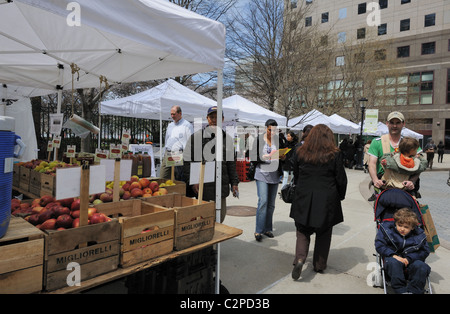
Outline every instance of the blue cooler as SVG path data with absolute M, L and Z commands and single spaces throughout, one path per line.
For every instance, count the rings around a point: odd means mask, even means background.
M 0 238 L 4 236 L 8 228 L 11 214 L 12 185 L 13 177 L 13 170 L 14 158 L 18 158 L 23 153 L 25 146 L 18 136 L 14 133 L 15 129 L 15 119 L 11 117 L 0 116 Z M 16 145 L 20 146 L 19 153 L 15 154 Z

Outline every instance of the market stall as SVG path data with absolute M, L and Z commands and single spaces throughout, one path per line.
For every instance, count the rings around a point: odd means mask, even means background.
M 43 0 L 38 2 L 30 0 L 0 1 L 0 83 L 12 88 L 15 95 L 36 96 L 77 88 L 98 87 L 107 84 L 141 81 L 209 71 L 218 71 L 218 114 L 222 113 L 222 92 L 225 43 L 225 29 L 223 25 L 162 0 L 103 0 L 93 1 L 81 0 L 76 2 Z M 109 268 L 101 270 L 106 273 L 118 271 L 116 260 L 122 247 L 117 236 L 106 237 L 113 234 L 119 235 L 121 226 L 115 217 L 101 223 L 84 225 L 79 228 L 45 233 L 42 237 L 49 242 L 44 245 L 46 250 L 54 250 L 53 243 L 65 243 L 69 239 L 78 239 L 77 250 L 72 256 L 89 256 L 89 252 L 118 253 L 102 257 L 108 259 Z M 15 269 L 1 268 L 0 280 L 15 280 L 13 274 L 28 278 L 25 272 L 33 271 L 44 272 L 47 283 L 61 280 L 59 265 L 51 265 L 53 271 L 49 271 L 50 251 L 40 251 L 33 254 L 33 263 L 18 263 L 23 268 Z M 25 252 L 24 247 L 39 248 L 28 241 L 41 241 L 41 235 L 24 235 L 19 232 L 17 236 L 23 244 L 13 248 L 14 252 Z M 86 180 L 81 179 L 81 217 L 87 220 L 86 205 Z M 217 190 L 220 191 L 222 150 L 218 150 L 217 163 Z M 24 169 L 19 174 L 19 183 L 31 179 L 31 173 Z M 108 280 L 95 274 L 92 280 L 100 282 Z M 216 292 L 219 284 L 219 268 L 216 268 Z M 92 251 L 89 244 L 94 241 L 99 247 Z M 220 216 L 220 201 L 215 203 L 216 211 Z M 53 261 L 61 261 L 56 249 Z M 98 269 L 95 264 L 88 268 L 95 273 Z M 47 258 L 40 264 L 35 262 L 43 256 Z M 240 232 L 230 232 L 229 236 L 236 236 Z M 82 168 L 82 179 L 88 169 Z M 217 244 L 219 260 L 221 245 Z M 228 238 L 220 237 L 215 244 Z M 62 238 L 52 241 L 53 236 Z M 5 246 L 0 246 L 4 254 Z M 59 103 L 57 113 L 61 112 Z M 223 144 L 219 138 L 218 146 Z

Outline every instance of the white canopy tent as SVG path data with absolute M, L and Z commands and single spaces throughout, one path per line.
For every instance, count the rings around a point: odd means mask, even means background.
M 142 81 L 218 70 L 218 114 L 222 115 L 223 74 L 225 43 L 225 28 L 222 24 L 199 15 L 164 0 L 79 0 L 75 2 L 68 0 L 0 0 L 0 84 L 13 85 L 15 95 L 37 96 L 56 92 L 60 95 L 57 113 L 61 108 L 61 89 L 81 88 L 99 87 L 104 78 L 109 84 Z M 222 150 L 216 150 L 217 154 L 216 176 L 217 188 L 216 201 L 217 217 L 220 217 L 220 203 Z M 219 265 L 217 265 L 216 290 L 219 291 Z M 223 145 L 222 138 L 218 137 L 217 146 Z M 78 70 L 73 73 L 71 65 Z M 223 123 L 219 119 L 218 128 Z M 21 87 L 27 87 L 22 93 Z M 220 252 L 218 244 L 218 256 Z
M 207 109 L 218 104 L 216 102 L 186 87 L 171 79 L 165 82 L 157 86 L 142 92 L 126 97 L 101 102 L 100 111 L 101 115 L 113 115 L 124 116 L 157 120 L 172 121 L 170 114 L 171 107 L 178 104 L 182 110 L 183 118 L 191 122 L 198 118 L 206 119 Z M 227 110 L 224 112 L 226 120 L 236 120 L 235 114 Z
M 349 126 L 349 130 L 348 134 L 359 134 L 360 132 L 360 128 L 359 124 L 357 124 L 337 114 L 334 114 L 329 117 L 332 119 L 332 120 L 343 125 Z
M 220 23 L 209 19 L 164 0 L 81 0 L 74 2 L 67 0 L 56 1 L 48 0 L 37 1 L 33 0 L 0 0 L 0 83 L 34 88 L 23 91 L 26 96 L 42 95 L 57 91 L 57 85 L 67 90 L 72 88 L 72 78 L 71 63 L 80 68 L 73 81 L 75 88 L 98 87 L 100 77 L 104 75 L 110 84 L 132 82 L 164 78 L 178 75 L 191 74 L 222 69 L 224 64 L 224 53 L 225 27 Z M 79 26 L 71 26 L 71 16 L 81 19 Z
M 318 124 L 323 124 L 329 127 L 334 133 L 339 134 L 352 134 L 359 133 L 357 127 L 350 125 L 342 123 L 332 119 L 319 111 L 315 109 L 305 114 L 298 117 L 293 118 L 288 121 L 288 127 L 298 130 L 302 130 L 305 126 L 309 124 L 314 126 Z
M 248 100 L 241 96 L 237 95 L 234 95 L 223 100 L 223 107 L 225 115 L 225 121 L 228 121 L 227 116 L 227 112 L 230 111 L 234 114 L 238 115 L 236 121 L 245 124 L 263 126 L 268 119 L 272 119 L 277 120 L 278 126 L 282 127 L 286 126 L 287 118 L 281 115 L 267 109 Z

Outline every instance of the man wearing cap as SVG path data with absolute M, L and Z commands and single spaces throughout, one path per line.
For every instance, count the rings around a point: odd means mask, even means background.
M 208 109 L 207 114 L 208 125 L 203 129 L 198 131 L 191 135 L 187 142 L 183 156 L 184 162 L 184 181 L 189 183 L 190 171 L 190 162 L 210 161 L 215 160 L 216 134 L 221 131 L 223 139 L 222 181 L 221 188 L 221 223 L 225 219 L 226 213 L 226 197 L 230 195 L 230 189 L 235 197 L 239 194 L 238 185 L 239 181 L 236 169 L 236 164 L 233 139 L 222 130 L 217 130 L 217 107 L 213 106 Z M 203 185 L 203 201 L 216 201 L 216 182 L 210 182 Z M 193 193 L 198 197 L 199 189 L 199 184 L 195 184 L 190 187 Z M 227 150 L 227 145 L 230 146 Z
M 395 111 L 388 115 L 386 124 L 388 128 L 389 133 L 372 141 L 368 151 L 369 158 L 368 167 L 369 173 L 373 183 L 374 187 L 379 189 L 383 187 L 384 184 L 381 178 L 384 172 L 384 170 L 380 163 L 381 158 L 384 154 L 383 149 L 383 141 L 389 142 L 390 153 L 396 151 L 402 138 L 401 132 L 405 124 L 405 119 L 402 113 Z M 415 186 L 414 182 L 408 180 L 405 186 L 407 190 L 414 190 Z M 422 150 L 419 147 L 418 153 Z

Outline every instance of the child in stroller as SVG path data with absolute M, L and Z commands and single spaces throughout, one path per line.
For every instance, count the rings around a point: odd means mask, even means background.
M 375 247 L 380 259 L 382 271 L 386 273 L 389 278 L 392 287 L 396 293 L 423 293 L 431 268 L 424 262 L 429 253 L 429 248 L 424 231 L 421 227 L 423 224 L 419 207 L 416 201 L 407 193 L 398 189 L 389 189 L 382 192 L 377 200 L 375 208 L 375 217 L 378 224 L 378 230 L 375 241 Z

